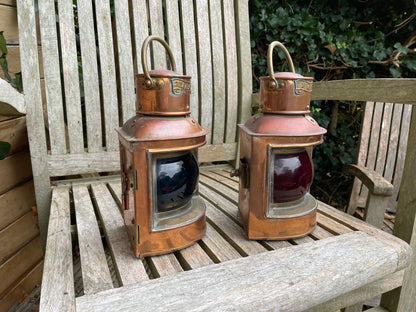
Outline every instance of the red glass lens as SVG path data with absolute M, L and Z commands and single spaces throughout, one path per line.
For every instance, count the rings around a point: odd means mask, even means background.
M 274 161 L 273 194 L 273 202 L 280 203 L 298 199 L 305 195 L 311 186 L 313 179 L 313 165 L 312 160 L 309 154 L 305 149 L 304 151 L 289 153 L 276 153 Z

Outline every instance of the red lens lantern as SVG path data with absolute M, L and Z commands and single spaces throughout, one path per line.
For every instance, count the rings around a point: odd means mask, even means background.
M 118 131 L 120 143 L 122 186 L 122 205 L 125 224 L 135 255 L 141 257 L 163 254 L 184 248 L 199 240 L 205 233 L 205 204 L 198 193 L 198 183 L 199 171 L 196 156 L 196 149 L 205 144 L 205 136 L 209 131 L 200 126 L 197 121 L 190 116 L 190 76 L 179 75 L 176 71 L 176 65 L 171 51 L 165 40 L 150 35 L 144 42 L 142 48 L 142 62 L 144 74 L 136 75 L 137 104 L 135 116 L 129 119 Z M 148 44 L 153 40 L 160 42 L 168 52 L 173 70 L 155 70 L 148 72 L 146 61 L 146 52 Z
M 320 127 L 310 115 L 310 96 L 312 89 L 312 78 L 303 76 L 295 73 L 291 57 L 286 49 L 281 43 L 276 41 L 270 44 L 268 51 L 268 66 L 269 76 L 260 78 L 260 113 L 253 116 L 244 124 L 240 124 L 240 167 L 235 174 L 240 176 L 239 193 L 239 211 L 247 236 L 251 239 L 284 239 L 302 237 L 313 231 L 316 226 L 316 200 L 308 193 L 313 180 L 314 171 L 311 155 L 313 146 L 322 143 L 326 130 Z M 283 72 L 274 74 L 273 69 L 272 57 L 273 49 L 277 46 L 283 51 L 288 61 L 291 72 Z

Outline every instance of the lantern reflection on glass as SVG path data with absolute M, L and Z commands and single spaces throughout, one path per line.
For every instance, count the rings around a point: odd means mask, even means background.
M 135 255 L 141 257 L 163 254 L 184 248 L 199 240 L 205 234 L 205 205 L 198 192 L 198 182 L 199 172 L 195 149 L 205 144 L 205 135 L 209 132 L 200 126 L 190 115 L 190 77 L 177 74 L 172 53 L 164 40 L 150 35 L 144 42 L 142 49 L 142 64 L 144 73 L 136 76 L 137 103 L 136 116 L 132 117 L 119 130 L 122 185 L 122 198 L 123 216 L 127 230 Z M 148 72 L 146 62 L 146 49 L 151 40 L 159 41 L 168 51 L 173 70 L 155 70 Z
M 233 173 L 240 176 L 239 197 L 239 211 L 245 231 L 250 239 L 283 239 L 300 237 L 312 232 L 316 225 L 316 200 L 308 193 L 312 183 L 314 171 L 311 155 L 312 147 L 322 142 L 326 130 L 320 127 L 309 115 L 309 104 L 312 87 L 312 78 L 296 74 L 289 54 L 282 44 L 274 41 L 269 47 L 268 54 L 268 61 L 269 77 L 260 77 L 260 113 L 249 118 L 246 123 L 240 125 L 240 168 Z M 272 54 L 274 46 L 281 48 L 288 60 L 291 72 L 273 73 Z

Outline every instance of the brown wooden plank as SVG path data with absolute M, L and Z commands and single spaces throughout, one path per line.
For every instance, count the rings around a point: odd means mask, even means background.
M 43 257 L 43 253 L 39 236 L 31 241 L 13 256 L 0 266 L 0 276 L 2 276 L 2 281 L 0 284 L 0 298 L 4 297 L 6 291 L 11 289 L 15 285 L 16 285 L 25 274 L 31 270 L 41 261 Z
M 26 117 L 19 117 L 14 119 L 13 119 L 2 122 L 0 122 L 0 141 L 4 141 L 10 143 L 11 147 L 9 153 L 11 155 L 24 149 L 28 148 L 28 142 L 26 126 Z
M 0 194 L 4 193 L 5 191 L 9 190 L 19 184 L 31 178 L 32 174 L 29 149 L 18 153 L 10 156 L 6 158 L 0 162 L 0 177 L 8 177 L 0 179 Z
M 37 225 L 37 219 L 34 215 L 32 211 L 30 211 L 2 230 L 0 232 L 0 263 L 3 263 L 24 246 L 30 241 L 40 234 Z
M 416 79 L 414 78 L 405 79 L 385 78 L 377 78 L 373 79 L 361 79 L 339 80 L 320 82 L 314 82 L 311 96 L 311 100 L 335 100 L 358 101 L 376 101 L 398 103 L 416 104 Z
M 0 5 L 0 29 L 4 32 L 4 36 L 6 39 L 7 44 L 18 44 L 19 36 L 17 17 L 17 12 L 15 7 L 3 5 Z
M 5 297 L 0 300 L 0 311 L 6 311 L 17 301 L 24 298 L 27 295 L 37 286 L 40 285 L 42 278 L 43 260 L 39 264 L 29 272 L 10 292 L 5 295 Z
M 0 230 L 22 216 L 27 212 L 31 211 L 32 207 L 36 205 L 33 180 L 31 180 L 1 195 L 0 196 Z

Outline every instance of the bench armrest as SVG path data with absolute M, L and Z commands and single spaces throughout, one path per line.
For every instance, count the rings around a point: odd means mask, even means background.
M 369 193 L 367 199 L 364 216 L 364 220 L 378 228 L 381 228 L 384 220 L 384 214 L 387 208 L 389 202 L 386 197 L 393 195 L 393 185 L 383 178 L 380 174 L 375 171 L 362 166 L 348 164 L 343 166 L 343 172 L 353 175 L 362 181 L 363 184 L 369 189 Z

